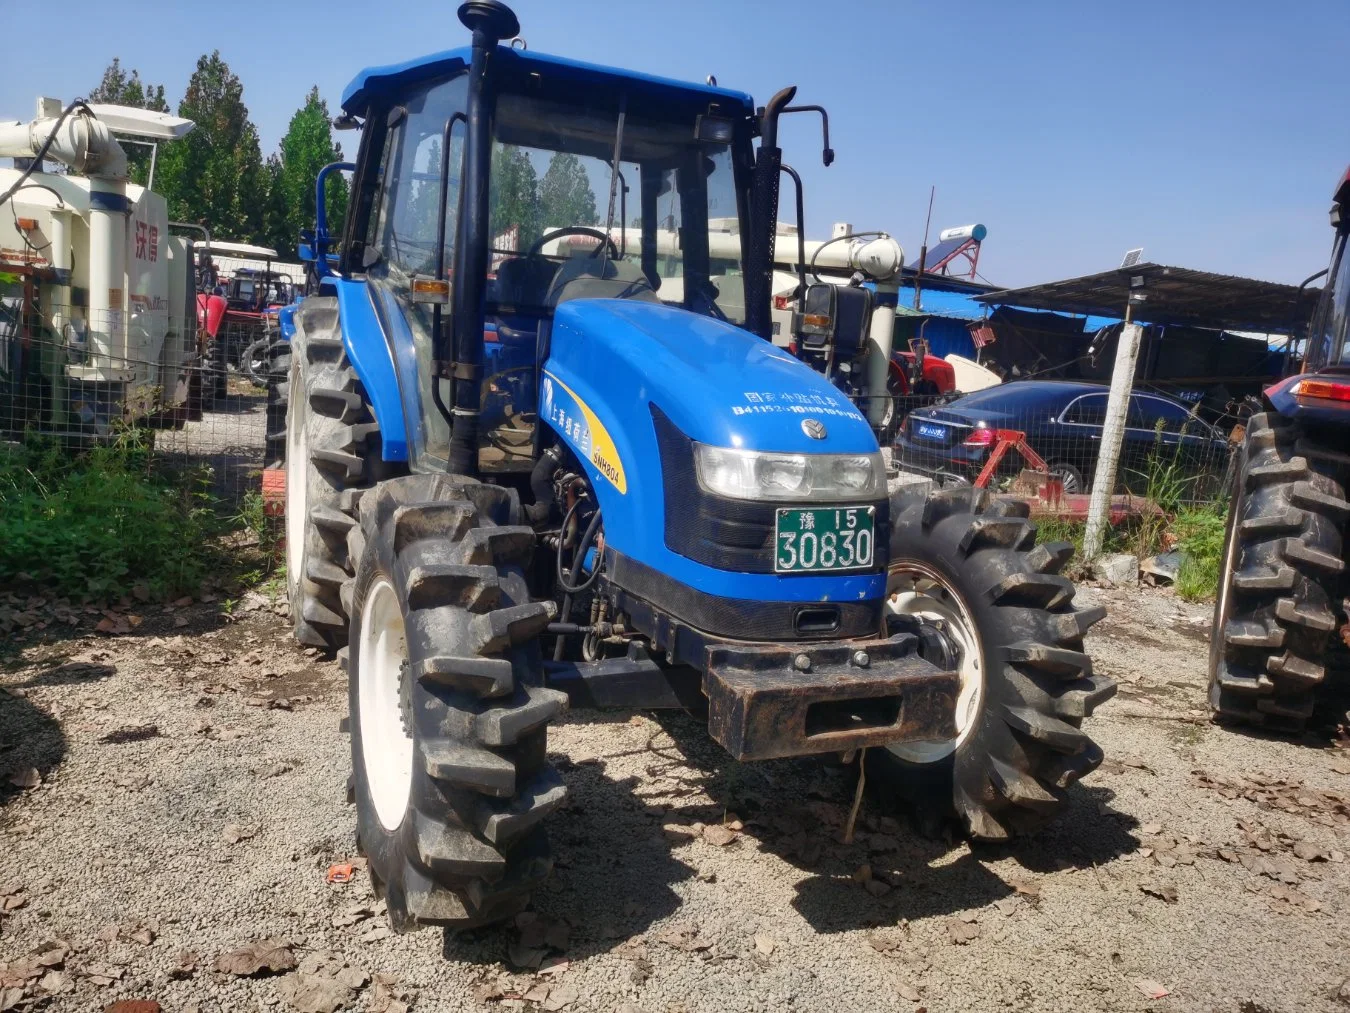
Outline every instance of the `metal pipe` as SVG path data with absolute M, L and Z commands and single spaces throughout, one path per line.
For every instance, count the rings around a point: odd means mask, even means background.
M 777 130 L 778 118 L 796 94 L 795 85 L 781 90 L 771 98 L 759 117 L 761 137 L 755 165 L 745 269 L 746 328 L 769 341 L 772 336 L 772 273 L 776 235 L 781 152 L 777 144 Z
M 498 40 L 493 16 L 469 9 L 481 6 L 467 3 L 460 8 L 460 18 L 472 31 L 472 53 L 468 78 L 464 182 L 454 259 L 454 283 L 451 295 L 454 360 L 452 370 L 451 431 L 448 462 L 450 473 L 473 476 L 477 473 L 477 444 L 481 394 L 479 388 L 483 350 L 485 276 L 487 271 L 492 92 L 489 80 L 490 58 Z
M 125 368 L 126 342 L 124 309 L 126 272 L 126 225 L 129 203 L 125 193 L 125 181 L 91 179 L 89 225 L 88 281 L 89 288 L 87 318 L 91 357 L 97 357 L 89 364 L 106 369 Z

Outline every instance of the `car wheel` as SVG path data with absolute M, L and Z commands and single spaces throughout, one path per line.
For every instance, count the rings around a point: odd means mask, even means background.
M 1074 466 L 1066 462 L 1053 462 L 1048 465 L 1048 471 L 1051 476 L 1060 480 L 1064 494 L 1074 494 L 1086 492 L 1086 484 L 1082 472 Z

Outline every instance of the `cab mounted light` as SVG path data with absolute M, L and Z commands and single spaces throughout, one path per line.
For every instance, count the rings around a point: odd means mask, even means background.
M 695 132 L 695 138 L 701 142 L 723 144 L 729 144 L 733 141 L 735 125 L 733 120 L 701 113 L 696 119 Z

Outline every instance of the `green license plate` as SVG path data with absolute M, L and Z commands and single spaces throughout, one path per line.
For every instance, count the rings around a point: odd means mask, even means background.
M 873 567 L 875 556 L 875 507 L 795 508 L 778 508 L 776 516 L 776 538 L 775 571 L 781 573 L 861 570 Z

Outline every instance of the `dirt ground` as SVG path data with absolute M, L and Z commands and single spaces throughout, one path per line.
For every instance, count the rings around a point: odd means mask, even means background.
M 18 603 L 32 635 L 0 672 L 0 1008 L 90 1011 L 123 999 L 157 1000 L 170 1013 L 265 1009 L 645 1011 L 1182 1010 L 1264 1013 L 1344 1009 L 1350 998 L 1350 904 L 1350 755 L 1332 735 L 1293 743 L 1210 726 L 1202 711 L 1208 611 L 1157 590 L 1083 590 L 1111 610 L 1089 644 L 1097 666 L 1118 680 L 1122 691 L 1089 724 L 1109 759 L 1077 789 L 1067 818 L 1034 839 L 1001 848 L 925 838 L 879 796 L 867 795 L 855 844 L 840 844 L 854 769 L 810 760 L 739 766 L 722 755 L 695 721 L 682 715 L 573 712 L 550 739 L 572 797 L 551 823 L 557 870 L 519 925 L 452 939 L 435 930 L 391 936 L 358 861 L 350 884 L 326 883 L 329 866 L 353 861 L 353 812 L 343 797 L 349 764 L 345 688 L 335 665 L 295 646 L 280 607 L 262 597 L 143 610 L 127 635 L 88 634 L 90 618 L 49 603 Z M 276 944 L 242 959 L 229 953 L 264 939 Z

